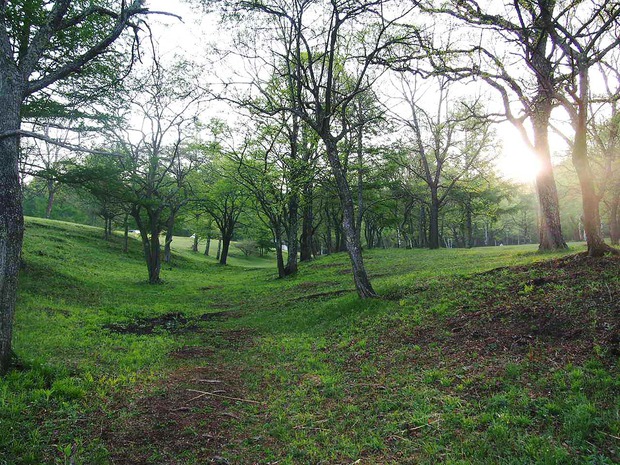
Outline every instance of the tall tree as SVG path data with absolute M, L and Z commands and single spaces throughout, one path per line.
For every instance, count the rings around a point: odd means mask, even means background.
M 446 203 L 453 190 L 462 180 L 466 180 L 475 170 L 489 161 L 494 144 L 494 136 L 489 119 L 482 115 L 479 102 L 453 102 L 450 98 L 449 81 L 442 77 L 433 80 L 437 87 L 432 87 L 437 100 L 432 103 L 432 108 L 428 109 L 429 104 L 424 102 L 425 90 L 421 93 L 416 79 L 410 80 L 403 78 L 402 83 L 403 96 L 409 111 L 407 117 L 398 118 L 404 126 L 404 133 L 411 141 L 412 153 L 401 161 L 405 168 L 428 186 L 429 195 L 429 224 L 428 245 L 430 249 L 440 248 L 439 219 L 440 210 Z
M 304 148 L 301 140 L 299 122 L 292 117 L 292 121 L 283 121 L 263 118 L 255 119 L 257 126 L 253 131 L 255 135 L 246 139 L 242 150 L 230 150 L 227 155 L 237 166 L 237 179 L 253 195 L 260 218 L 271 231 L 276 248 L 278 275 L 282 278 L 297 273 L 300 194 L 307 187 L 309 174 L 308 157 L 303 155 Z M 288 249 L 288 256 L 285 264 L 283 250 L 285 244 Z
M 602 62 L 606 56 L 620 46 L 620 4 L 599 0 L 588 2 L 560 2 L 561 11 L 556 15 L 551 15 L 551 10 L 543 16 L 545 28 L 557 50 L 559 71 L 562 85 L 554 88 L 554 96 L 568 113 L 574 135 L 570 144 L 571 148 L 572 161 L 577 173 L 581 189 L 583 209 L 583 221 L 589 256 L 599 256 L 613 250 L 603 242 L 599 208 L 602 193 L 597 191 L 591 160 L 588 151 L 588 127 L 590 123 L 589 113 L 591 94 L 590 82 L 592 73 L 597 70 L 596 65 Z
M 107 52 L 128 27 L 132 27 L 137 34 L 141 18 L 150 11 L 144 7 L 144 0 L 122 1 L 96 1 L 84 2 L 72 0 L 19 0 L 0 2 L 0 120 L 0 258 L 0 356 L 0 372 L 6 371 L 10 363 L 13 318 L 15 306 L 18 273 L 23 235 L 23 222 L 20 184 L 18 171 L 19 155 L 19 138 L 24 134 L 21 128 L 23 112 L 26 103 L 36 99 L 45 90 L 82 73 L 87 74 L 96 60 Z
M 620 53 L 616 53 L 613 57 L 599 64 L 600 74 L 603 78 L 605 91 L 596 94 L 592 100 L 592 123 L 590 127 L 591 137 L 595 151 L 598 155 L 599 173 L 597 177 L 601 179 L 600 194 L 608 210 L 609 232 L 612 245 L 618 245 L 620 241 L 620 65 Z
M 159 283 L 161 266 L 160 233 L 166 229 L 165 250 L 169 261 L 173 229 L 180 209 L 189 202 L 191 189 L 187 175 L 197 167 L 202 152 L 193 148 L 189 141 L 197 129 L 197 115 L 201 109 L 203 92 L 193 81 L 194 76 L 186 71 L 190 66 L 183 62 L 164 68 L 159 61 L 155 50 L 150 67 L 136 75 L 125 95 L 128 105 L 123 104 L 119 109 L 123 117 L 124 125 L 113 124 L 106 128 L 106 135 L 111 144 L 121 155 L 115 158 L 121 166 L 127 192 L 126 197 L 131 205 L 130 214 L 135 220 L 141 235 L 149 276 L 149 283 Z
M 312 128 L 323 143 L 327 160 L 335 180 L 343 212 L 343 230 L 352 267 L 354 281 L 359 297 L 364 298 L 376 296 L 365 269 L 360 242 L 360 233 L 356 223 L 352 192 L 339 153 L 339 143 L 356 127 L 346 118 L 348 108 L 352 106 L 356 97 L 370 87 L 375 77 L 371 70 L 373 61 L 392 46 L 405 40 L 403 34 L 390 34 L 396 22 L 409 13 L 413 7 L 398 12 L 394 17 L 388 18 L 387 13 L 396 11 L 389 0 L 369 0 L 359 1 L 341 0 L 310 2 L 303 0 L 274 0 L 269 2 L 255 1 L 239 1 L 236 6 L 251 13 L 257 27 L 255 33 L 261 35 L 261 41 L 268 46 L 273 59 L 266 62 L 259 53 L 259 61 L 272 70 L 270 74 L 280 76 L 289 83 L 286 88 L 290 94 L 284 109 L 280 102 L 274 102 L 275 109 L 291 112 Z M 266 82 L 258 76 L 253 83 L 257 91 L 263 95 Z
M 523 2 L 498 2 L 470 0 L 451 0 L 439 7 L 429 8 L 428 12 L 445 14 L 457 19 L 459 25 L 470 29 L 460 36 L 458 45 L 449 44 L 448 49 L 432 54 L 433 65 L 438 72 L 462 78 L 479 78 L 498 92 L 502 100 L 504 116 L 519 130 L 525 142 L 535 154 L 541 167 L 536 176 L 536 185 L 540 208 L 539 249 L 544 250 L 567 248 L 561 230 L 559 203 L 551 159 L 549 142 L 550 118 L 556 101 L 555 94 L 560 81 L 556 75 L 556 66 L 552 50 L 554 46 L 546 23 L 556 14 L 557 0 L 538 0 Z M 515 53 L 519 53 L 519 60 L 512 59 Z M 471 34 L 471 27 L 479 34 Z M 528 121 L 531 132 L 527 128 Z

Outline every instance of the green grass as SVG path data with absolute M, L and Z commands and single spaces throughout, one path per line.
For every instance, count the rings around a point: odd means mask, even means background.
M 233 241 L 230 246 L 229 252 L 227 260 L 227 264 L 238 267 L 259 268 L 271 268 L 276 266 L 275 252 L 268 253 L 263 256 L 255 255 L 245 256 L 242 251 L 235 247 L 236 242 Z M 193 237 L 173 236 L 172 248 L 178 253 L 183 254 L 191 250 L 193 243 Z M 218 240 L 212 238 L 210 249 L 209 256 L 204 258 L 206 261 L 216 263 L 215 257 L 217 252 Z M 205 241 L 199 241 L 199 251 L 204 254 Z
M 163 285 L 149 286 L 138 242 L 133 240 L 128 254 L 122 254 L 120 237 L 106 243 L 96 228 L 28 218 L 14 338 L 19 366 L 0 381 L 0 464 L 80 463 L 105 465 L 121 452 L 135 463 L 204 463 L 215 454 L 237 464 L 393 463 L 398 464 L 611 464 L 620 461 L 620 385 L 617 361 L 601 344 L 574 360 L 548 355 L 552 350 L 561 351 L 563 342 L 533 341 L 521 351 L 494 350 L 490 343 L 459 351 L 450 324 L 484 309 L 566 299 L 565 311 L 581 315 L 581 306 L 599 288 L 613 297 L 620 288 L 617 269 L 569 290 L 558 280 L 541 289 L 528 283 L 545 271 L 526 266 L 564 254 L 537 254 L 535 246 L 493 247 L 468 250 L 369 250 L 365 254 L 374 285 L 384 298 L 361 302 L 355 294 L 345 254 L 331 255 L 301 266 L 300 272 L 290 279 L 278 280 L 273 257 L 248 259 L 236 253 L 226 268 L 215 264 L 214 258 L 190 252 L 190 238 L 175 238 L 173 263 L 162 268 Z M 183 425 L 181 435 L 197 438 L 219 420 L 213 416 L 224 409 L 230 414 L 221 430 L 227 440 L 212 451 L 204 440 L 188 440 L 184 448 L 172 443 L 122 444 L 123 450 L 100 433 L 116 427 L 130 435 L 140 405 L 186 389 L 184 378 L 205 366 L 239 386 L 239 395 L 262 404 L 230 401 L 191 408 L 202 421 Z M 148 319 L 174 314 L 180 318 L 147 334 L 122 334 L 106 328 L 138 326 Z M 142 419 L 153 431 L 179 419 L 164 417 Z M 205 354 L 182 358 L 169 355 L 185 348 L 208 348 Z M 593 321 L 607 321 L 606 304 L 589 309 Z M 211 319 L 203 315 L 225 311 L 231 318 Z M 491 269 L 509 266 L 525 267 L 488 273 Z M 583 245 L 572 244 L 570 253 L 583 250 Z

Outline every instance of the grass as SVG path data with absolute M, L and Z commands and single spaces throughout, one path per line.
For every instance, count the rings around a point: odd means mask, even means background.
M 122 255 L 120 239 L 105 242 L 96 228 L 28 218 L 15 329 L 16 368 L 0 381 L 0 464 L 129 464 L 133 463 L 424 464 L 611 464 L 620 462 L 620 387 L 616 333 L 620 327 L 618 261 L 584 262 L 563 254 L 537 254 L 535 246 L 495 247 L 467 250 L 367 250 L 368 269 L 382 298 L 360 302 L 354 291 L 345 254 L 336 254 L 303 265 L 295 277 L 278 281 L 273 260 L 235 257 L 227 267 L 218 266 L 213 258 L 190 252 L 190 239 L 174 239 L 174 263 L 163 268 L 164 285 L 148 286 L 137 240 Z M 573 244 L 570 253 L 582 250 L 582 245 Z
M 227 262 L 230 266 L 256 268 L 271 268 L 275 266 L 275 254 L 273 253 L 262 256 L 255 255 L 245 256 L 242 251 L 235 246 L 236 242 L 232 242 L 230 246 Z M 192 249 L 193 242 L 193 237 L 174 236 L 172 246 L 178 253 L 184 253 Z M 212 239 L 211 242 L 209 256 L 204 258 L 206 261 L 216 263 L 216 255 L 218 243 L 218 239 Z M 199 250 L 204 253 L 205 241 L 201 240 L 199 243 Z

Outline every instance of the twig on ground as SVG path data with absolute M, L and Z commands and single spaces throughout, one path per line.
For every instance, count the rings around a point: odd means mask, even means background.
M 261 402 L 253 400 L 246 399 L 227 396 L 218 394 L 213 392 L 209 392 L 191 389 L 187 389 L 190 392 L 198 393 L 199 394 L 186 402 L 190 402 L 197 399 L 208 395 L 211 396 L 232 400 L 250 403 L 257 404 L 262 404 Z
M 180 411 L 190 411 L 191 409 L 190 407 L 184 406 L 171 410 L 175 412 Z
M 620 440 L 620 437 L 612 435 L 608 433 L 602 431 L 598 431 L 601 433 L 607 436 L 617 440 Z
M 440 420 L 441 419 L 437 419 L 433 421 L 429 421 L 428 423 L 420 425 L 416 427 L 409 429 L 409 431 L 413 431 L 418 430 L 424 427 L 431 426 L 439 422 Z
M 357 386 L 374 387 L 378 389 L 385 390 L 389 389 L 385 386 L 380 384 L 374 383 L 358 383 Z

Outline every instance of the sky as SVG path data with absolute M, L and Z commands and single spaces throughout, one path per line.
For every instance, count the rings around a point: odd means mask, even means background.
M 157 16 L 150 19 L 150 24 L 164 60 L 171 59 L 176 55 L 190 58 L 199 62 L 204 61 L 207 57 L 210 44 L 219 40 L 218 21 L 214 15 L 205 15 L 201 7 L 186 0 L 148 0 L 147 4 L 151 10 L 164 11 L 181 16 L 182 20 L 168 16 Z M 538 168 L 534 157 L 516 129 L 509 123 L 503 123 L 498 125 L 496 129 L 503 148 L 496 160 L 496 165 L 501 175 L 506 178 L 517 182 L 530 183 L 534 181 Z M 216 105 L 213 113 L 221 115 L 227 112 L 227 108 L 221 105 Z M 561 139 L 552 135 L 551 140 L 552 144 L 559 148 L 563 146 Z

